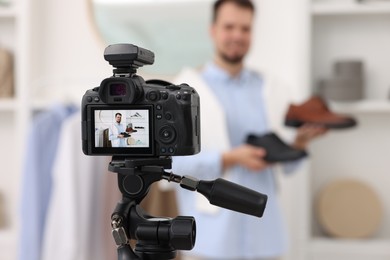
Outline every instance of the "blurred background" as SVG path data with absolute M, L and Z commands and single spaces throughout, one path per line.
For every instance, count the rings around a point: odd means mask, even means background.
M 336 112 L 351 114 L 359 120 L 359 127 L 347 132 L 332 133 L 312 144 L 309 151 L 310 157 L 297 175 L 279 178 L 281 200 L 290 235 L 291 247 L 284 259 L 305 260 L 361 260 L 365 259 L 380 260 L 390 259 L 390 160 L 390 1 L 382 0 L 355 1 L 351 0 L 256 0 L 257 12 L 253 45 L 246 64 L 259 71 L 265 69 L 277 75 L 292 87 L 292 99 L 300 102 L 314 94 L 323 95 Z M 26 153 L 26 146 L 34 117 L 54 104 L 72 104 L 78 108 L 85 90 L 98 86 L 102 80 L 112 75 L 112 68 L 103 58 L 103 50 L 109 43 L 132 43 L 151 50 L 155 53 L 155 64 L 141 68 L 138 73 L 146 79 L 155 78 L 170 80 L 184 67 L 199 67 L 211 57 L 212 48 L 208 35 L 210 19 L 211 0 L 32 0 L 0 0 L 0 215 L 0 260 L 18 260 L 18 250 L 23 232 L 21 228 L 21 198 L 27 158 L 34 155 Z M 379 220 L 364 238 L 340 237 L 327 233 L 318 215 L 318 198 L 330 182 L 341 178 L 358 180 L 370 187 L 380 204 Z M 348 75 L 340 74 L 343 67 Z

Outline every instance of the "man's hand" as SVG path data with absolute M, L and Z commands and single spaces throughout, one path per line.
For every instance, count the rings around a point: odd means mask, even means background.
M 122 134 L 120 134 L 116 137 L 120 138 L 124 138 L 124 135 Z
M 297 131 L 296 138 L 293 144 L 293 147 L 297 149 L 305 150 L 310 142 L 314 139 L 323 135 L 327 132 L 328 129 L 326 128 L 316 126 L 314 125 L 306 124 L 300 127 L 299 127 Z
M 245 144 L 223 153 L 222 157 L 223 165 L 223 169 L 227 169 L 236 165 L 240 165 L 248 169 L 253 171 L 257 171 L 262 170 L 268 167 L 270 164 L 263 160 L 266 153 L 265 149 L 246 144 Z

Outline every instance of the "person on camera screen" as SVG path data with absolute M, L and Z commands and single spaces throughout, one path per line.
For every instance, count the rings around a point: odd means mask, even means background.
M 115 121 L 109 129 L 109 140 L 110 140 L 113 147 L 125 147 L 126 145 L 126 138 L 124 134 L 126 129 L 124 124 L 122 123 L 121 122 L 122 118 L 122 114 L 120 113 L 116 113 L 115 116 Z

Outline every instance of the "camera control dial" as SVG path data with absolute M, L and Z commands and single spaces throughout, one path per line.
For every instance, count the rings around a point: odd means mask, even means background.
M 169 125 L 162 126 L 159 132 L 159 135 L 161 142 L 167 144 L 171 143 L 175 140 L 176 136 L 176 132 L 174 128 L 173 127 Z

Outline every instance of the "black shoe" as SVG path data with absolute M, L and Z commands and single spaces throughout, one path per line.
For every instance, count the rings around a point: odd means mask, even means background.
M 131 137 L 131 135 L 129 133 L 125 132 L 121 132 L 120 134 L 124 136 L 126 138 Z
M 268 162 L 280 162 L 291 161 L 303 158 L 308 155 L 306 151 L 293 148 L 285 143 L 274 133 L 269 133 L 260 136 L 252 134 L 248 135 L 247 139 L 247 143 L 255 146 L 264 148 L 266 151 L 266 156 L 263 158 Z

